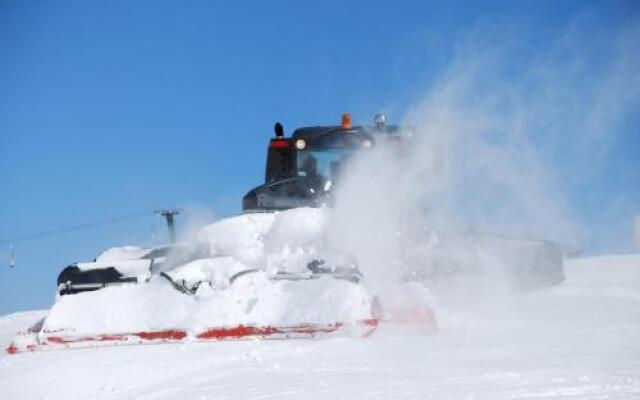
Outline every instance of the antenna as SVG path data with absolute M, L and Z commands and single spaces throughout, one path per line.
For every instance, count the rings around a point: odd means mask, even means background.
M 155 212 L 166 219 L 167 226 L 169 231 L 169 235 L 172 243 L 176 242 L 175 241 L 175 231 L 174 216 L 180 214 L 182 211 L 182 209 L 165 209 L 161 210 L 156 210 Z
M 276 138 L 283 138 L 284 136 L 284 130 L 283 126 L 280 122 L 276 122 L 274 126 L 274 129 Z

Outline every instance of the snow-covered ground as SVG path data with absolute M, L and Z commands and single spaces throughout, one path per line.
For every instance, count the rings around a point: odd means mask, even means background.
M 426 335 L 418 329 L 384 325 L 370 338 L 329 337 L 315 340 L 222 342 L 135 346 L 67 350 L 0 356 L 0 399 L 169 399 L 364 398 L 505 399 L 574 398 L 578 399 L 640 398 L 640 256 L 631 255 L 570 260 L 566 264 L 567 281 L 560 286 L 522 295 L 443 298 L 436 311 L 441 331 L 434 335 Z M 46 311 L 33 311 L 0 317 L 0 342 L 7 346 L 16 332 L 44 315 Z

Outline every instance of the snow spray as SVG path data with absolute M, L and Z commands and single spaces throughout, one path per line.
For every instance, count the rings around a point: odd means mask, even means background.
M 336 208 L 328 227 L 331 240 L 355 254 L 370 284 L 380 291 L 398 281 L 401 270 L 396 268 L 403 244 L 415 232 L 446 230 L 476 231 L 509 236 L 552 240 L 566 246 L 577 246 L 589 234 L 573 210 L 575 203 L 571 190 L 584 184 L 607 158 L 608 150 L 616 141 L 616 128 L 640 102 L 640 25 L 635 21 L 617 29 L 579 20 L 541 47 L 529 46 L 534 34 L 509 26 L 480 24 L 457 40 L 448 63 L 406 114 L 400 123 L 412 137 L 412 147 L 401 155 L 381 146 L 354 159 L 336 194 Z

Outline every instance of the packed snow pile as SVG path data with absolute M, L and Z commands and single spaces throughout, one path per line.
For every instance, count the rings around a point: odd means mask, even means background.
M 208 329 L 241 326 L 266 327 L 326 326 L 333 324 L 349 325 L 372 318 L 373 298 L 359 281 L 359 271 L 349 263 L 349 259 L 324 247 L 321 237 L 325 211 L 320 209 L 297 209 L 279 213 L 247 214 L 225 219 L 204 228 L 198 233 L 197 246 L 209 246 L 208 256 L 190 261 L 163 272 L 164 276 L 155 274 L 137 284 L 110 286 L 100 290 L 58 297 L 43 323 L 41 331 L 74 336 L 116 334 L 139 332 L 157 332 L 177 329 L 190 335 L 196 335 Z M 128 272 L 149 276 L 149 259 L 137 259 L 146 252 L 143 248 L 128 247 L 109 250 L 100 255 L 94 265 L 109 265 L 113 260 L 132 269 Z M 332 274 L 313 275 L 307 265 L 320 257 L 331 268 L 338 267 L 351 271 L 357 279 L 338 279 Z M 193 293 L 185 293 L 175 289 L 176 284 L 193 289 Z
M 45 321 L 43 330 L 53 332 L 67 330 L 71 327 L 76 335 L 154 331 L 177 329 L 198 333 L 212 327 L 231 327 L 239 325 L 260 326 L 290 326 L 315 323 L 327 324 L 363 320 L 371 317 L 371 300 L 364 287 L 345 281 L 336 281 L 329 276 L 304 282 L 284 280 L 280 281 L 269 280 L 263 271 L 239 279 L 223 291 L 203 284 L 194 296 L 187 296 L 175 290 L 165 281 L 155 279 L 144 285 L 126 285 L 106 288 L 98 291 L 62 297 L 54 304 Z M 216 263 L 204 261 L 206 267 L 213 267 Z

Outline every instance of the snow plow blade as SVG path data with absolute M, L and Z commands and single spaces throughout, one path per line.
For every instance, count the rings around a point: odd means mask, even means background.
M 265 271 L 255 268 L 250 268 L 231 257 L 216 257 L 196 260 L 138 284 L 106 286 L 102 289 L 58 296 L 47 316 L 26 331 L 19 333 L 7 350 L 11 354 L 31 351 L 116 345 L 257 339 L 312 338 L 328 334 L 340 334 L 356 337 L 368 336 L 378 327 L 378 317 L 373 306 L 375 301 L 361 282 L 362 277 L 357 269 L 325 266 L 323 261 L 310 262 L 304 270 L 297 272 Z
M 378 327 L 379 319 L 374 318 L 350 324 L 338 323 L 320 325 L 316 324 L 303 324 L 295 326 L 279 327 L 268 326 L 260 327 L 239 325 L 232 327 L 209 328 L 197 333 L 193 333 L 181 330 L 148 331 L 144 332 L 74 336 L 63 332 L 35 332 L 31 330 L 19 334 L 6 350 L 9 354 L 60 349 L 87 348 L 140 344 L 152 344 L 198 342 L 259 339 L 257 340 L 298 339 L 313 338 L 329 334 L 342 334 L 353 337 L 366 337 L 372 334 Z

